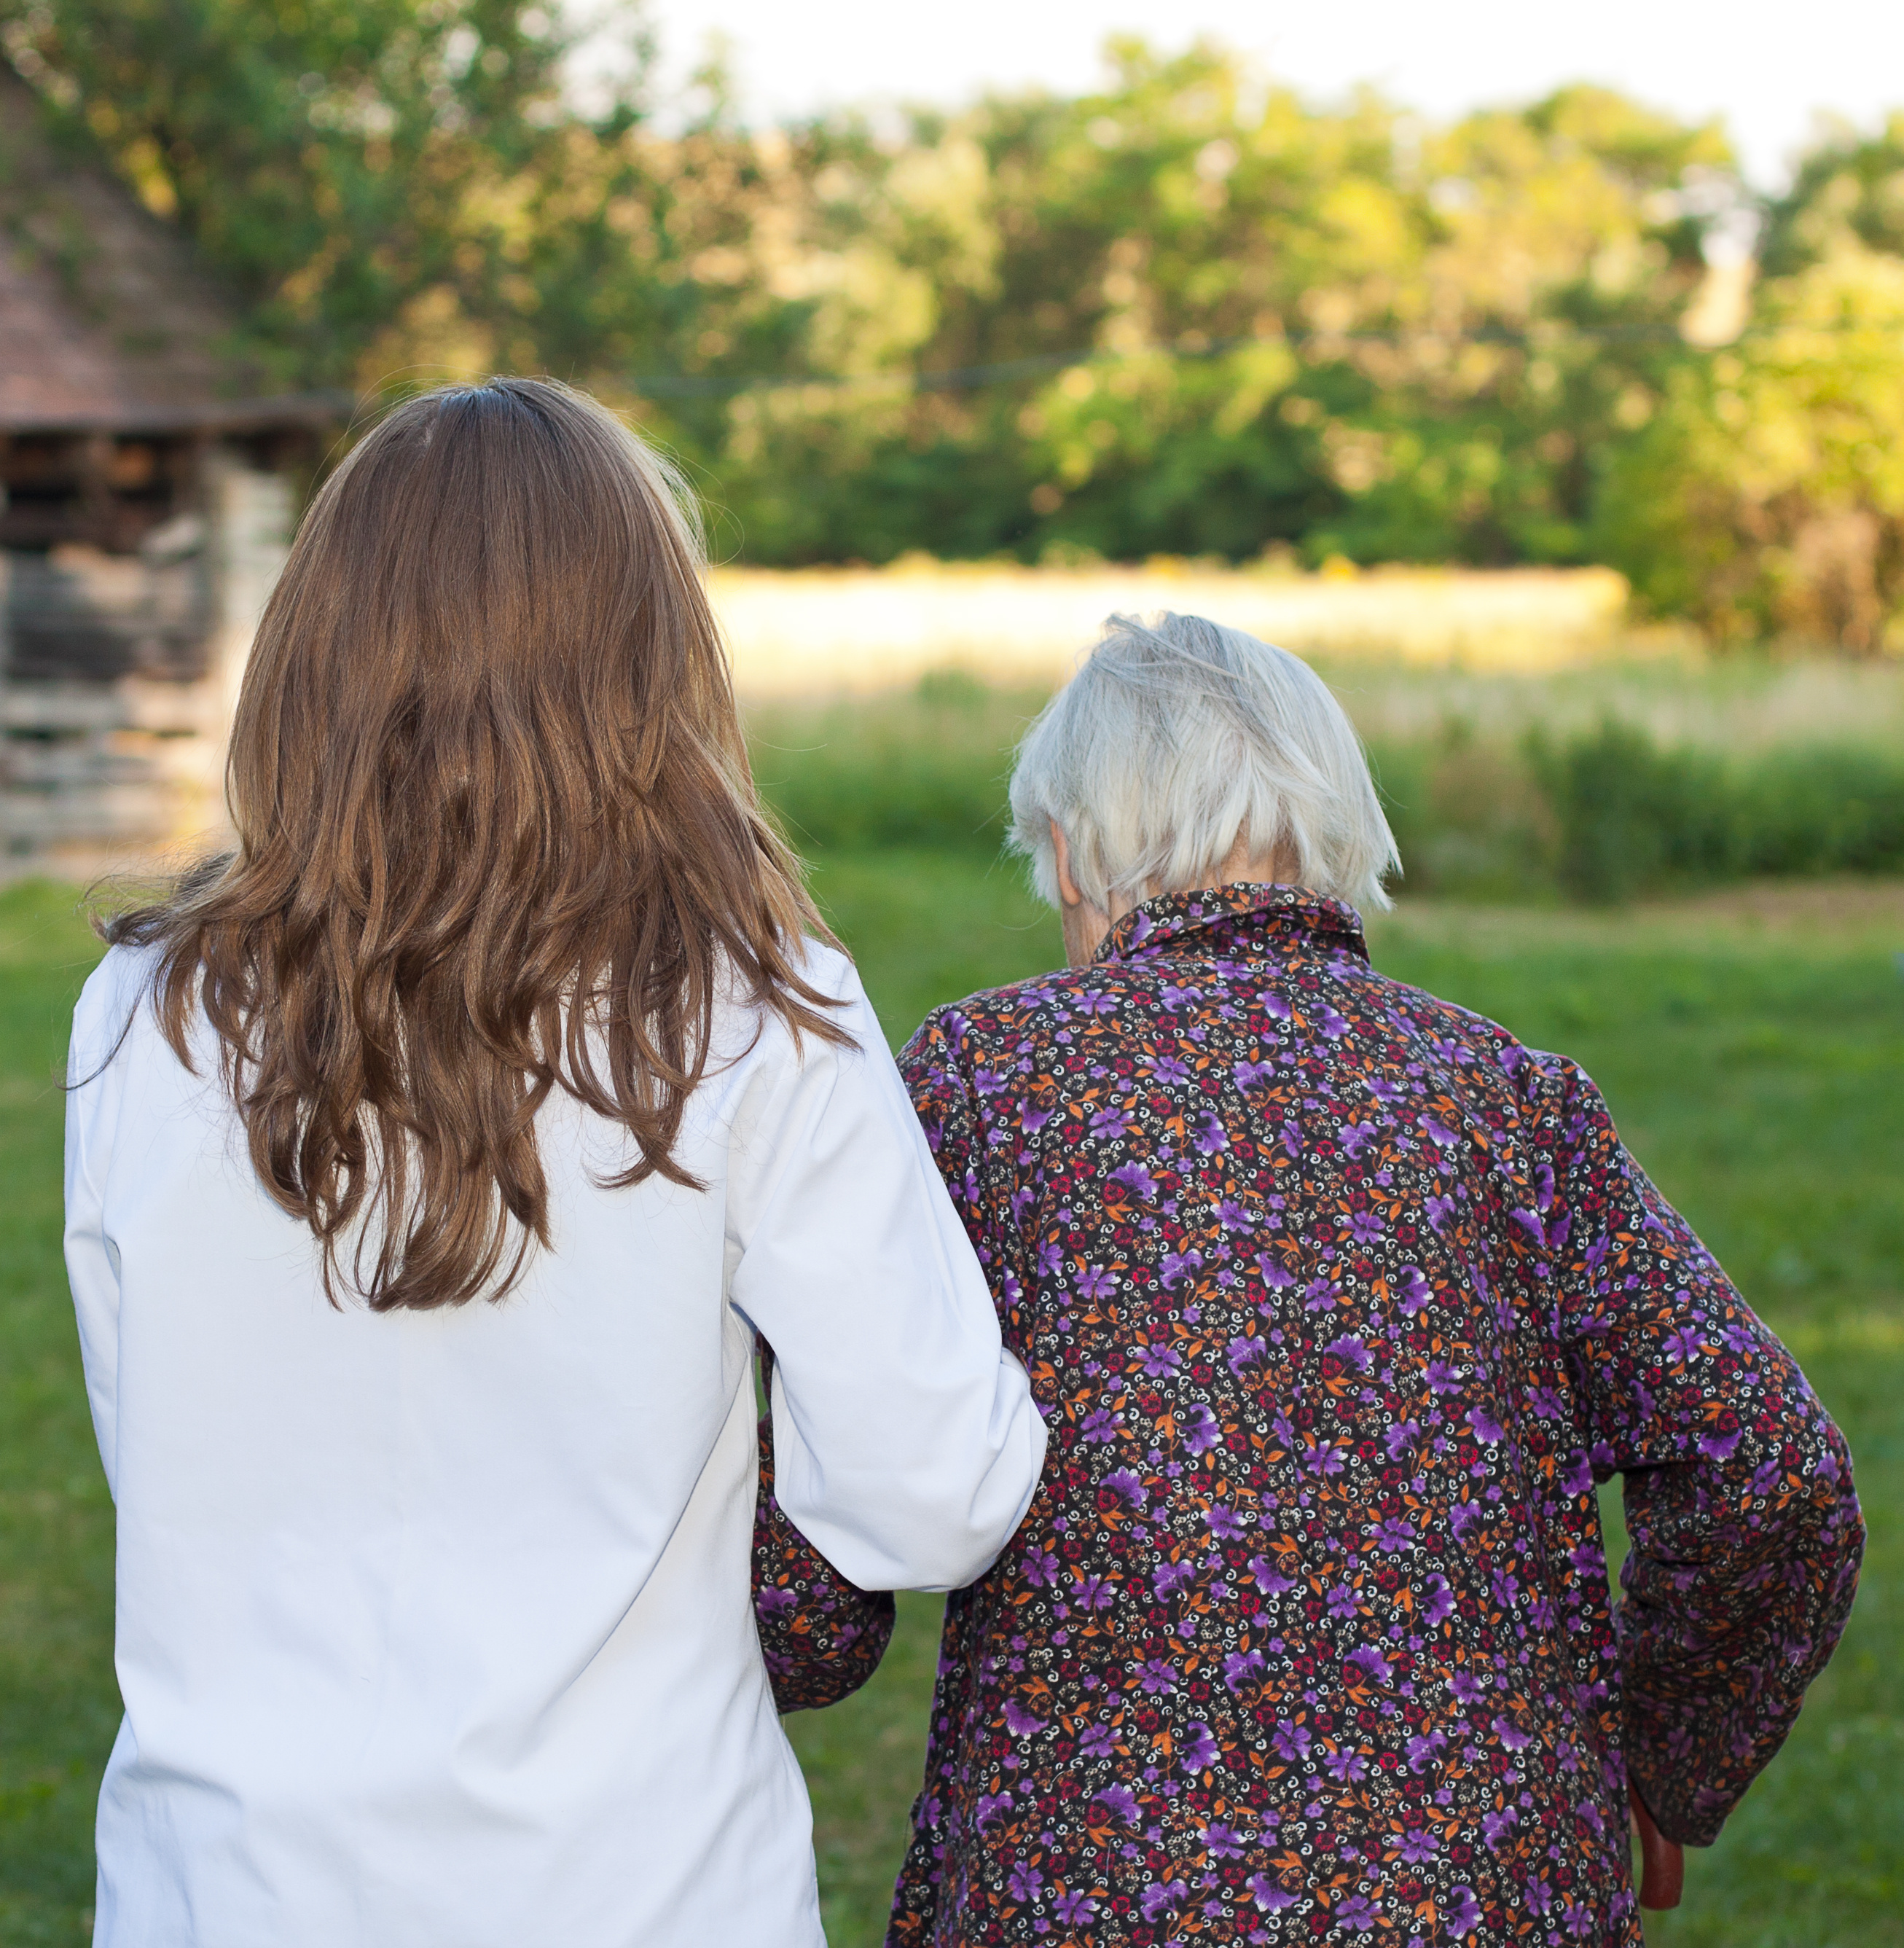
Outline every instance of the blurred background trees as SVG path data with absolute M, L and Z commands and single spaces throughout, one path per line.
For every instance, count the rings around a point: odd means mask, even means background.
M 1719 127 L 1689 127 L 1591 87 L 1435 127 L 1372 95 L 1321 110 L 1211 46 L 1170 57 L 1121 43 L 1095 95 L 981 99 L 966 110 L 740 128 L 713 72 L 687 103 L 651 100 L 637 14 L 619 89 L 578 89 L 554 8 L 483 0 L 0 0 L 4 48 L 70 140 L 101 154 L 243 293 L 256 338 L 289 383 L 399 386 L 500 367 L 555 371 L 632 408 L 686 460 L 720 510 L 718 545 L 760 563 L 888 559 L 907 551 L 1059 560 L 1170 554 L 1290 561 L 1611 562 L 1649 607 L 1725 639 L 1787 639 L 1868 654 L 1904 646 L 1904 119 L 1877 138 L 1831 135 L 1770 203 L 1747 191 Z

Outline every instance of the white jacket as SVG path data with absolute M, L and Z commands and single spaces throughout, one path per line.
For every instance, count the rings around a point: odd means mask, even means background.
M 821 1948 L 808 1813 L 800 1771 L 778 1723 L 753 1629 L 749 1558 L 755 1495 L 753 1329 L 777 1354 L 774 1407 L 778 1491 L 789 1515 L 846 1575 L 867 1587 L 957 1586 L 981 1573 L 1017 1526 L 1044 1454 L 1045 1433 L 855 973 L 844 957 L 815 948 L 810 972 L 847 1003 L 845 1051 L 768 1021 L 751 1047 L 709 1078 L 690 1100 L 678 1155 L 708 1187 L 603 1190 L 598 1180 L 625 1160 L 625 1139 L 558 1093 L 538 1118 L 554 1245 L 502 1303 L 377 1316 L 327 1303 L 311 1236 L 268 1197 L 250 1165 L 207 1029 L 188 1073 L 140 1004 L 149 958 L 116 949 L 89 981 L 75 1013 L 65 1239 L 91 1407 L 118 1518 L 116 1668 L 127 1710 L 101 1793 L 96 1941 L 107 1948 Z M 721 1016 L 716 1046 L 745 1050 L 755 1025 L 736 1008 Z

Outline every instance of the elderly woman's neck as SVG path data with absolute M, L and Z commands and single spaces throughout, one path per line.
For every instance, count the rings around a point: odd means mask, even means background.
M 1087 900 L 1071 876 L 1067 840 L 1055 820 L 1050 821 L 1061 904 L 1061 921 L 1067 963 L 1080 966 L 1092 960 L 1114 925 L 1146 900 L 1165 893 L 1190 894 L 1240 882 L 1264 884 L 1296 884 L 1299 870 L 1298 861 L 1280 851 L 1257 855 L 1240 842 L 1223 861 L 1213 876 L 1196 886 L 1174 888 L 1154 887 L 1140 895 L 1112 889 L 1108 910 Z

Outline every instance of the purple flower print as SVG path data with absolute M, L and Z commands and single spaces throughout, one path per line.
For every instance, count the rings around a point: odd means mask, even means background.
M 1188 1081 L 1190 1072 L 1186 1065 L 1175 1056 L 1169 1054 L 1160 1054 L 1153 1059 L 1149 1066 L 1152 1074 L 1166 1087 L 1176 1087 Z
M 1400 1517 L 1388 1518 L 1376 1525 L 1370 1532 L 1384 1552 L 1392 1553 L 1407 1553 L 1415 1547 L 1417 1540 L 1416 1533 L 1412 1524 Z
M 1267 1596 L 1278 1596 L 1286 1593 L 1295 1587 L 1295 1580 L 1285 1574 L 1266 1556 L 1259 1555 L 1251 1558 L 1248 1566 L 1259 1591 Z
M 1499 1442 L 1503 1438 L 1505 1430 L 1499 1419 L 1490 1406 L 1478 1404 L 1468 1412 L 1468 1422 L 1478 1440 L 1490 1445 Z
M 1174 1912 L 1181 1906 L 1188 1892 L 1184 1883 L 1176 1880 L 1146 1885 L 1140 1897 L 1140 1906 L 1145 1921 L 1153 1923 Z
M 1370 1683 L 1386 1686 L 1391 1680 L 1392 1672 L 1389 1660 L 1374 1646 L 1363 1646 L 1350 1652 L 1344 1660 L 1344 1663 L 1358 1666 L 1366 1674 Z
M 1404 1865 L 1416 1867 L 1435 1857 L 1440 1844 L 1433 1834 L 1424 1828 L 1409 1828 L 1388 1835 L 1387 1844 L 1394 1850 Z
M 1100 1574 L 1092 1573 L 1078 1574 L 1072 1602 L 1080 1608 L 1087 1611 L 1101 1611 L 1111 1607 L 1116 1599 L 1117 1590 L 1112 1580 Z
M 1324 1759 L 1324 1769 L 1339 1782 L 1346 1784 L 1359 1782 L 1367 1776 L 1368 1766 L 1363 1755 L 1352 1748 L 1346 1748 L 1329 1752 Z
M 1076 1290 L 1085 1299 L 1094 1301 L 1106 1298 L 1116 1288 L 1117 1279 L 1101 1265 L 1093 1264 L 1079 1275 L 1076 1283 Z
M 1059 1580 L 1059 1565 L 1056 1556 L 1047 1549 L 1038 1549 L 1029 1554 L 1023 1563 L 1023 1572 L 1027 1580 L 1035 1587 L 1054 1587 Z
M 1375 1133 L 1369 1124 L 1350 1123 L 1341 1131 L 1339 1139 L 1344 1155 L 1352 1161 L 1359 1160 L 1363 1152 L 1375 1141 Z
M 1268 1875 L 1260 1873 L 1249 1877 L 1244 1884 L 1259 1910 L 1266 1912 L 1277 1912 L 1295 1905 L 1295 1897 Z
M 1471 1706 L 1485 1694 L 1486 1686 L 1483 1680 L 1467 1669 L 1457 1669 L 1449 1679 L 1449 1688 L 1453 1696 L 1463 1708 Z
M 1297 1722 L 1285 1720 L 1278 1724 L 1272 1737 L 1272 1745 L 1278 1754 L 1290 1763 L 1300 1763 L 1306 1760 L 1311 1743 L 1311 1735 L 1306 1726 Z
M 1226 1361 L 1233 1373 L 1240 1377 L 1247 1367 L 1267 1363 L 1270 1349 L 1266 1342 L 1252 1336 L 1242 1335 L 1231 1339 L 1226 1351 Z
M 1102 1485 L 1104 1488 L 1124 1501 L 1133 1509 L 1140 1509 L 1146 1505 L 1148 1497 L 1142 1482 L 1134 1472 L 1128 1469 L 1118 1469 L 1108 1474 L 1103 1478 Z
M 1236 1540 L 1245 1532 L 1246 1524 L 1242 1516 L 1226 1503 L 1215 1503 L 1208 1510 L 1205 1518 L 1206 1526 L 1212 1537 L 1222 1540 Z
M 1697 1444 L 1701 1453 L 1710 1459 L 1719 1462 L 1729 1461 L 1742 1437 L 1742 1429 L 1734 1428 L 1727 1432 L 1717 1434 L 1704 1433 L 1698 1437 Z
M 1332 1916 L 1337 1928 L 1346 1928 L 1357 1933 L 1367 1933 L 1376 1928 L 1380 1914 L 1377 1905 L 1368 1895 L 1357 1891 L 1349 1894 L 1337 1903 Z
M 1135 1350 L 1136 1363 L 1139 1370 L 1147 1378 L 1161 1380 L 1178 1370 L 1182 1364 L 1181 1356 L 1172 1348 L 1158 1343 L 1140 1344 Z
M 1134 1792 L 1127 1786 L 1115 1783 L 1100 1790 L 1094 1796 L 1094 1802 L 1103 1806 L 1108 1813 L 1125 1825 L 1133 1829 L 1140 1822 L 1140 1813 Z
M 1223 1669 L 1225 1683 L 1233 1692 L 1239 1691 L 1247 1683 L 1261 1675 L 1265 1666 L 1262 1652 L 1253 1649 L 1246 1652 L 1231 1652 L 1224 1657 Z
M 1137 1162 L 1131 1161 L 1111 1171 L 1109 1181 L 1122 1185 L 1142 1201 L 1147 1203 L 1155 1201 L 1157 1188 L 1156 1180 Z
M 1419 1774 L 1437 1763 L 1439 1754 L 1447 1749 L 1447 1741 L 1444 1734 L 1438 1729 L 1430 1734 L 1411 1736 L 1405 1743 L 1405 1755 L 1412 1770 Z
M 1234 1066 L 1233 1073 L 1239 1087 L 1245 1091 L 1273 1080 L 1274 1073 L 1274 1065 L 1268 1061 L 1249 1060 L 1239 1062 Z
M 1456 1215 L 1458 1207 L 1455 1199 L 1445 1194 L 1434 1193 L 1428 1196 L 1424 1201 L 1424 1209 L 1431 1228 L 1437 1232 L 1444 1230 L 1448 1220 Z
M 1036 1899 L 1043 1884 L 1043 1876 L 1041 1872 L 1028 1863 L 1021 1860 L 1015 1863 L 1008 1878 L 1008 1891 L 1013 1899 L 1021 1903 L 1029 1903 Z
M 1223 1126 L 1213 1111 L 1205 1114 L 1199 1124 L 1196 1136 L 1196 1146 L 1201 1154 L 1208 1157 L 1217 1154 L 1227 1147 L 1228 1138 Z
M 1081 1442 L 1087 1444 L 1107 1444 L 1118 1438 L 1118 1430 L 1123 1423 L 1123 1416 L 1107 1407 L 1099 1407 L 1090 1409 L 1081 1425 L 1079 1438 Z
M 1419 1267 L 1411 1264 L 1403 1267 L 1394 1285 L 1397 1299 L 1401 1311 L 1412 1320 L 1432 1301 L 1432 1289 Z
M 1234 1827 L 1224 1821 L 1212 1821 L 1203 1828 L 1202 1835 L 1205 1850 L 1211 1857 L 1221 1860 L 1240 1856 L 1243 1849 L 1242 1841 Z
M 1515 1808 L 1511 1806 L 1485 1813 L 1482 1821 L 1484 1835 L 1490 1848 L 1499 1851 L 1503 1841 L 1509 1836 L 1518 1825 L 1518 1816 Z
M 1398 1461 L 1409 1452 L 1421 1434 L 1419 1423 L 1411 1418 L 1390 1425 L 1384 1432 L 1383 1438 L 1385 1446 L 1391 1461 Z
M 1203 1253 L 1193 1250 L 1181 1253 L 1166 1252 L 1162 1257 L 1158 1282 L 1167 1291 L 1192 1282 L 1195 1271 L 1205 1263 Z
M 755 1601 L 757 1613 L 764 1618 L 771 1618 L 790 1613 L 797 1608 L 799 1599 L 795 1592 L 789 1588 L 769 1586 L 761 1588 L 756 1593 Z
M 1178 1676 L 1174 1664 L 1167 1659 L 1155 1658 L 1146 1661 L 1139 1668 L 1139 1687 L 1146 1696 L 1168 1696 L 1175 1692 Z
M 1439 1119 L 1431 1115 L 1424 1115 L 1419 1119 L 1419 1126 L 1434 1144 L 1443 1148 L 1451 1148 L 1459 1140 L 1455 1131 Z
M 1091 1921 L 1097 1912 L 1096 1903 L 1081 1891 L 1071 1891 L 1061 1894 L 1053 1903 L 1052 1911 L 1057 1919 L 1068 1926 L 1076 1926 Z
M 1190 1562 L 1180 1560 L 1160 1564 L 1153 1572 L 1153 1587 L 1159 1601 L 1167 1601 L 1193 1584 L 1195 1573 L 1194 1565 Z
M 1081 1755 L 1088 1759 L 1100 1760 L 1108 1756 L 1116 1748 L 1117 1732 L 1112 1726 L 1100 1723 L 1094 1723 L 1086 1728 L 1079 1741 L 1079 1750 Z
M 1015 1737 L 1030 1736 L 1044 1729 L 1044 1723 L 1023 1708 L 1016 1698 L 1006 1698 L 1003 1708 L 1003 1716 L 1008 1731 Z
M 1422 1614 L 1423 1624 L 1430 1629 L 1437 1628 L 1455 1613 L 1456 1603 L 1446 1578 L 1437 1574 L 1428 1577 Z
M 1292 1289 L 1296 1282 L 1272 1254 L 1266 1252 L 1258 1255 L 1254 1262 L 1264 1283 L 1273 1290 Z
M 1380 1218 L 1372 1212 L 1357 1211 L 1351 1214 L 1348 1225 L 1349 1232 L 1357 1243 L 1366 1246 L 1374 1244 L 1384 1235 L 1385 1227 Z
M 1481 1923 L 1481 1909 L 1471 1888 L 1459 1885 L 1450 1891 L 1442 1912 L 1445 1932 L 1449 1937 L 1459 1940 L 1474 1931 Z
M 1532 1735 L 1518 1727 L 1505 1716 L 1496 1716 L 1492 1722 L 1492 1728 L 1502 1749 L 1516 1753 L 1527 1748 L 1534 1742 Z
M 1012 1810 L 1014 1803 L 1012 1794 L 1006 1791 L 994 1794 L 980 1794 L 975 1802 L 974 1815 L 975 1822 L 981 1830 Z
M 1340 1295 L 1335 1285 L 1327 1278 L 1317 1278 L 1304 1288 L 1304 1311 L 1313 1313 L 1332 1310 Z
M 1221 1444 L 1221 1428 L 1208 1407 L 1199 1403 L 1189 1407 L 1183 1419 L 1183 1437 L 1185 1447 L 1192 1456 L 1199 1456 Z
M 1343 1335 L 1329 1342 L 1326 1350 L 1357 1375 L 1366 1374 L 1374 1364 L 1374 1357 L 1364 1339 L 1358 1335 Z
M 1208 1769 L 1216 1759 L 1218 1749 L 1217 1742 L 1208 1725 L 1196 1720 L 1191 1724 L 1178 1750 L 1183 1770 L 1187 1774 L 1194 1775 Z
M 1354 1615 L 1358 1607 L 1359 1599 L 1357 1586 L 1351 1580 L 1338 1580 L 1329 1587 L 1326 1601 L 1328 1613 L 1332 1618 L 1340 1620 Z

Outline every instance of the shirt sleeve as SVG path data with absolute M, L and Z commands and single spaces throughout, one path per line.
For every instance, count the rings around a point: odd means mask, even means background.
M 944 1010 L 928 1016 L 898 1057 L 899 1066 L 938 1169 L 988 1283 L 1006 1343 L 1022 1357 L 1028 1357 L 1030 1323 L 1025 1308 L 1024 1237 L 1012 1215 L 1009 1173 L 987 1168 L 991 1142 L 972 1077 L 959 1048 L 960 1019 L 956 1010 Z
M 1024 1516 L 1042 1467 L 1047 1436 L 1022 1364 L 1004 1348 L 983 1276 L 954 1213 L 870 1004 L 843 958 L 833 976 L 842 1006 L 835 1017 L 852 1038 L 844 1048 L 808 1034 L 797 1050 L 777 1023 L 768 1025 L 733 1129 L 729 1218 L 732 1301 L 773 1348 L 772 1425 L 779 1505 L 789 1520 L 845 1577 L 864 1590 L 954 1588 L 985 1573 Z
M 770 1413 L 761 1415 L 758 1425 L 758 1478 L 753 1540 L 752 1585 L 758 1633 L 777 1708 L 782 1714 L 830 1706 L 860 1689 L 875 1671 L 891 1638 L 897 1615 L 892 1593 L 863 1590 L 839 1574 L 788 1520 L 775 1495 Z M 771 1355 L 762 1343 L 761 1359 L 771 1378 Z
M 1787 1350 L 1754 1315 L 1685 1221 L 1665 1201 L 1625 1149 L 1592 1083 L 1573 1065 L 1540 1057 L 1552 1093 L 1545 1122 L 1552 1174 L 1541 1214 L 1559 1288 L 1561 1330 L 1585 1399 L 1595 1477 L 1621 1472 L 1630 1546 L 1617 1616 L 1626 1766 L 1663 1834 L 1683 1844 L 1707 1844 L 1792 1729 L 1806 1686 L 1827 1662 L 1844 1627 L 1854 1594 L 1864 1534 L 1845 1442 Z
M 125 1000 L 119 996 L 116 953 L 95 970 L 76 1006 L 69 1047 L 65 1132 L 64 1254 L 79 1332 L 89 1407 L 109 1490 L 116 1497 L 116 1423 L 119 1270 L 117 1249 L 107 1233 L 101 1182 L 107 1162 L 122 1081 L 111 1061 L 122 1036 Z

